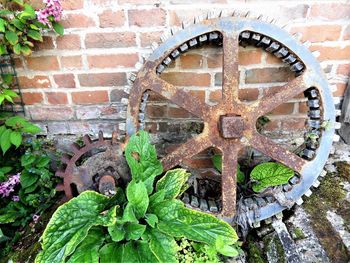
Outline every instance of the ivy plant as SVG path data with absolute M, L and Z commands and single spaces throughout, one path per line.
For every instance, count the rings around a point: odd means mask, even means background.
M 260 192 L 269 187 L 274 186 L 282 185 L 288 183 L 289 179 L 294 176 L 294 171 L 290 168 L 282 164 L 274 162 L 265 162 L 267 163 L 262 163 L 254 167 L 250 174 L 250 179 L 253 184 L 252 188 L 254 192 Z M 212 161 L 215 168 L 221 172 L 222 168 L 222 155 L 215 155 L 212 157 Z M 245 183 L 245 177 L 244 173 L 240 170 L 240 166 L 238 163 L 237 172 L 237 182 L 241 184 Z
M 183 169 L 176 169 L 168 171 L 161 178 L 157 179 L 162 173 L 162 166 L 157 157 L 155 147 L 150 144 L 148 133 L 141 131 L 130 138 L 125 151 L 125 156 L 130 168 L 132 179 L 125 190 L 118 188 L 116 195 L 110 198 L 92 191 L 86 191 L 62 206 L 54 213 L 41 238 L 42 250 L 36 258 L 36 262 L 102 262 L 164 262 L 169 263 L 183 261 L 178 253 L 181 249 L 179 240 L 187 239 L 196 247 L 198 254 L 208 254 L 218 262 L 218 254 L 229 256 L 234 256 L 238 254 L 237 242 L 238 238 L 234 229 L 227 223 L 209 214 L 187 208 L 178 198 L 188 188 L 187 181 L 189 174 Z

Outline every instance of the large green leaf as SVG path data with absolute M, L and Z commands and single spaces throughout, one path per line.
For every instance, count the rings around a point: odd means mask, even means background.
M 183 186 L 186 184 L 188 179 L 191 173 L 187 173 L 186 170 L 182 169 L 175 169 L 168 171 L 157 183 L 157 191 L 164 190 L 165 193 L 164 198 L 167 199 L 172 199 L 177 197 L 183 192 L 181 191 L 185 188 Z
M 125 156 L 127 161 L 130 168 L 133 179 L 145 181 L 148 193 L 150 194 L 153 190 L 153 184 L 154 178 L 162 173 L 163 169 L 161 162 L 157 159 L 157 155 L 156 150 L 154 145 L 151 145 L 148 133 L 144 131 L 139 131 L 138 133 L 133 135 L 130 139 L 126 147 L 125 152 Z
M 99 261 L 99 254 L 98 252 L 104 240 L 104 234 L 102 230 L 103 229 L 95 228 L 91 228 L 88 234 L 85 238 L 76 249 L 72 256 L 71 256 L 67 262 L 68 263 L 82 263 L 80 262 L 98 263 Z
M 85 191 L 77 197 L 72 199 L 57 209 L 47 226 L 42 237 L 42 247 L 43 251 L 36 257 L 36 262 L 48 262 L 52 263 L 65 261 L 66 257 L 72 254 L 80 243 L 85 239 L 91 227 L 96 226 L 109 226 L 114 224 L 116 220 L 116 206 L 105 212 L 106 206 L 109 202 L 109 198 L 105 196 L 92 191 Z
M 16 146 L 17 149 L 21 144 L 22 142 L 22 136 L 20 132 L 16 131 L 12 131 L 10 135 L 10 140 L 12 144 Z
M 11 45 L 14 45 L 18 43 L 18 38 L 17 34 L 11 31 L 6 31 L 5 36 L 5 37 Z
M 3 156 L 11 146 L 10 138 L 11 132 L 11 130 L 10 129 L 6 129 L 2 134 L 0 140 L 1 140 L 0 144 L 2 152 L 3 150 Z
M 109 243 L 103 246 L 99 252 L 100 256 L 100 263 L 112 263 L 116 262 L 121 263 L 153 263 L 158 262 L 156 258 L 153 255 L 148 246 L 147 242 L 138 241 L 137 242 L 130 241 L 124 244 L 113 242 L 115 243 Z
M 27 35 L 31 38 L 38 41 L 42 42 L 43 40 L 42 36 L 41 36 L 40 32 L 39 32 L 35 30 L 28 30 Z
M 11 223 L 15 221 L 18 216 L 20 216 L 17 212 L 13 211 L 7 211 L 6 214 L 4 214 L 0 215 L 0 224 L 2 224 Z
M 212 161 L 214 166 L 218 171 L 222 172 L 222 156 L 220 155 L 215 155 L 212 157 Z M 237 182 L 240 183 L 244 183 L 245 179 L 245 176 L 243 172 L 241 171 L 239 163 L 237 163 Z
M 0 19 L 0 32 L 5 32 L 5 26 L 7 22 L 5 22 L 7 21 L 1 18 Z
M 126 236 L 125 236 L 127 240 L 137 240 L 142 236 L 146 229 L 146 225 L 142 225 L 137 223 L 128 223 L 126 226 Z
M 251 171 L 250 178 L 254 181 L 253 188 L 254 192 L 259 192 L 270 186 L 276 186 L 281 185 L 287 183 L 290 178 L 294 176 L 294 171 L 288 167 L 282 164 L 272 162 L 263 163 L 258 165 Z
M 20 183 L 23 188 L 27 188 L 35 183 L 36 183 L 39 178 L 40 177 L 36 174 L 30 173 L 25 171 L 21 173 L 20 178 Z
M 138 182 L 134 181 L 136 180 L 132 180 L 127 187 L 126 192 L 127 198 L 130 204 L 133 206 L 135 214 L 138 219 L 144 216 L 147 210 L 149 203 L 149 199 L 147 191 L 145 184 L 142 181 Z
M 60 35 L 62 36 L 64 33 L 64 28 L 61 24 L 56 22 L 52 22 L 52 26 L 53 26 L 55 32 Z
M 149 245 L 151 250 L 159 262 L 165 263 L 178 262 L 176 256 L 175 257 L 177 250 L 178 252 L 178 246 L 173 237 L 163 233 L 156 229 L 152 229 L 151 231 L 150 229 L 150 237 L 151 237 Z
M 108 226 L 108 232 L 114 242 L 118 242 L 124 239 L 125 235 L 125 231 L 123 225 L 119 224 L 116 221 L 116 223 L 110 226 Z
M 215 246 L 216 240 L 219 237 L 223 238 L 227 244 L 233 244 L 239 239 L 234 229 L 228 224 L 212 215 L 186 208 L 178 202 L 175 203 L 176 199 L 171 201 L 165 201 L 158 204 L 154 212 L 159 218 L 158 228 L 163 232 L 169 235 L 177 237 L 185 237 L 191 240 L 207 243 L 206 244 Z
M 18 128 L 23 127 L 28 124 L 28 121 L 22 117 L 18 116 L 15 116 L 8 118 L 5 123 L 6 125 L 11 127 L 14 128 Z
M 29 123 L 22 129 L 22 131 L 27 133 L 36 134 L 40 132 L 41 132 L 41 128 L 40 128 L 37 126 L 33 124 Z

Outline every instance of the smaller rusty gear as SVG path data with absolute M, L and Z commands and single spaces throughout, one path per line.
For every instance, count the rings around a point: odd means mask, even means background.
M 98 191 L 103 194 L 108 195 L 114 195 L 117 185 L 121 186 L 124 185 L 130 180 L 129 169 L 126 161 L 123 155 L 123 145 L 117 141 L 117 136 L 116 132 L 113 132 L 112 139 L 104 139 L 102 130 L 99 133 L 98 139 L 94 141 L 86 134 L 83 138 L 84 145 L 82 147 L 75 143 L 71 144 L 72 155 L 63 155 L 61 160 L 63 167 L 56 172 L 56 176 L 63 178 L 63 183 L 58 185 L 56 189 L 59 191 L 64 191 L 67 198 L 69 199 L 88 189 Z

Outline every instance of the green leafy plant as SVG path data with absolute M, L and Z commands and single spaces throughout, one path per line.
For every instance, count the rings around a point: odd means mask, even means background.
M 58 0 L 58 5 L 55 1 L 59 8 L 50 6 L 50 13 L 55 12 L 55 16 L 52 15 L 48 17 L 43 16 L 43 10 L 36 11 L 30 4 L 26 3 L 22 0 L 12 0 L 8 1 L 3 1 L 0 5 L 1 8 L 0 13 L 0 34 L 4 34 L 0 41 L 0 55 L 8 53 L 22 54 L 26 56 L 31 54 L 36 41 L 41 42 L 43 41 L 43 32 L 51 28 L 61 35 L 63 34 L 63 27 L 55 20 L 59 20 L 61 11 L 59 2 Z
M 149 143 L 149 135 L 145 132 L 141 131 L 131 137 L 125 151 L 125 156 L 131 171 L 132 179 L 124 191 L 119 187 L 116 195 L 110 198 L 91 191 L 84 192 L 59 208 L 52 217 L 42 237 L 42 252 L 36 257 L 36 262 L 139 262 L 179 262 L 180 258 L 178 253 L 181 249 L 176 241 L 185 238 L 196 244 L 199 253 L 215 257 L 219 254 L 234 256 L 238 254 L 236 243 L 238 239 L 236 232 L 229 224 L 209 214 L 189 209 L 178 198 L 187 188 L 187 180 L 190 174 L 182 169 L 170 170 L 158 180 L 155 179 L 162 174 L 162 166 L 157 157 L 155 147 Z
M 253 184 L 252 188 L 254 192 L 260 192 L 268 187 L 282 185 L 288 182 L 289 179 L 294 176 L 294 171 L 288 167 L 282 164 L 273 162 L 265 162 L 267 163 L 262 163 L 254 167 L 250 174 L 250 179 Z M 214 155 L 212 158 L 213 163 L 215 168 L 221 172 L 222 168 L 222 155 Z M 245 182 L 245 178 L 244 174 L 241 170 L 238 163 L 237 172 L 237 182 L 241 184 Z

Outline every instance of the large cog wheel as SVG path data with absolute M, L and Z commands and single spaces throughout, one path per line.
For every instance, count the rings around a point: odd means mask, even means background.
M 230 222 L 237 222 L 239 217 L 245 217 L 250 225 L 254 225 L 279 213 L 296 202 L 300 203 L 303 195 L 308 195 L 312 186 L 318 184 L 317 177 L 324 172 L 323 168 L 330 152 L 335 133 L 335 125 L 328 130 L 321 129 L 322 121 L 328 121 L 334 124 L 336 115 L 330 87 L 319 64 L 310 51 L 286 32 L 273 24 L 241 17 L 219 17 L 202 21 L 192 25 L 174 34 L 167 39 L 152 53 L 136 76 L 130 94 L 127 115 L 126 131 L 129 136 L 143 128 L 142 120 L 147 91 L 153 91 L 191 113 L 204 121 L 204 129 L 202 133 L 188 141 L 162 159 L 164 169 L 168 170 L 180 164 L 185 160 L 210 147 L 215 147 L 223 153 L 222 182 L 222 209 L 216 215 Z M 209 41 L 218 39 L 223 45 L 223 97 L 222 102 L 214 106 L 205 104 L 195 97 L 191 97 L 186 91 L 163 80 L 159 76 L 169 63 L 190 48 Z M 238 153 L 242 148 L 247 146 L 251 147 L 294 170 L 296 175 L 288 189 L 282 192 L 283 197 L 278 200 L 259 197 L 243 200 L 243 208 L 239 207 L 239 213 L 236 213 L 237 204 L 236 199 L 236 177 Z M 239 73 L 238 68 L 238 45 L 253 45 L 262 48 L 280 58 L 296 73 L 296 78 L 285 85 L 282 90 L 275 94 L 268 93 L 256 103 L 249 105 L 242 103 L 238 98 Z M 256 122 L 258 118 L 303 92 L 308 99 L 309 113 L 308 127 L 319 134 L 318 143 L 308 142 L 302 157 L 282 147 L 272 140 L 258 133 L 256 127 Z M 289 201 L 283 203 L 281 199 Z

